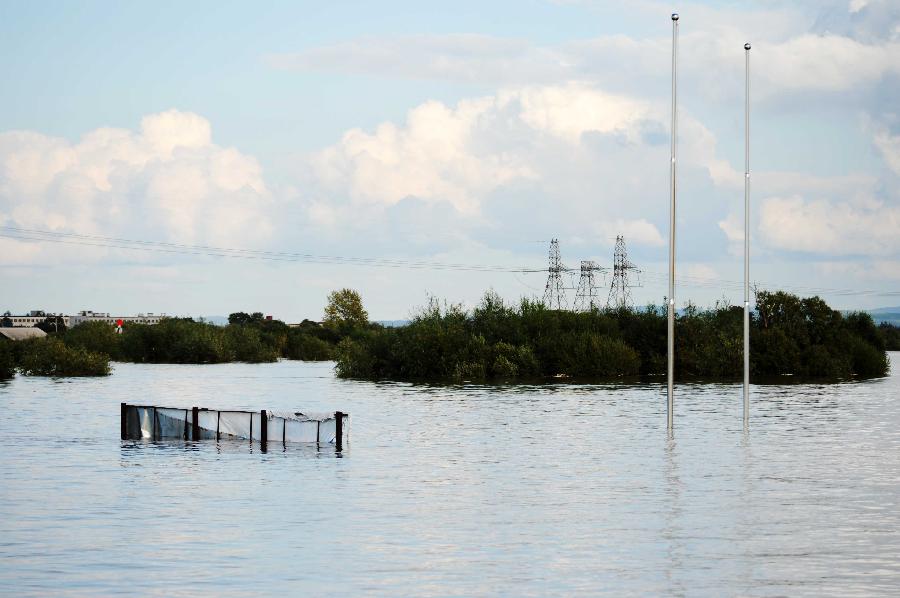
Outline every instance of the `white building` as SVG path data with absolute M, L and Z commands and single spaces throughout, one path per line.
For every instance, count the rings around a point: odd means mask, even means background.
M 12 321 L 12 327 L 32 327 L 44 321 L 47 317 L 55 314 L 49 314 L 41 310 L 31 310 L 28 315 L 18 315 L 0 316 L 0 320 L 9 318 L 8 319 Z M 68 316 L 62 316 L 64 322 L 67 327 L 69 326 Z
M 132 323 L 147 324 L 151 325 L 158 324 L 165 314 L 156 314 L 150 313 L 133 316 L 112 316 L 108 313 L 94 312 L 90 310 L 83 310 L 72 316 L 59 315 L 67 327 L 72 327 L 87 322 L 100 321 L 115 325 L 117 320 L 122 320 L 124 324 Z M 40 310 L 31 310 L 28 315 L 18 315 L 0 316 L 0 320 L 7 318 L 12 321 L 12 327 L 33 327 L 42 322 L 49 316 L 54 316 L 58 314 L 50 314 Z
M 134 323 L 154 325 L 159 323 L 165 317 L 165 314 L 156 314 L 150 313 L 133 316 L 112 316 L 108 313 L 94 312 L 89 310 L 79 311 L 78 315 L 70 316 L 68 318 L 67 326 L 73 327 L 86 322 L 96 322 L 94 321 L 106 322 L 114 326 L 118 320 L 122 320 L 124 324 Z

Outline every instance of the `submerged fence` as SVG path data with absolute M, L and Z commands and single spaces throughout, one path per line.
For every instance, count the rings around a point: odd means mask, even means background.
M 269 442 L 333 444 L 339 452 L 349 440 L 349 415 L 339 411 L 332 413 L 304 413 L 298 412 L 219 410 L 195 407 L 189 408 L 177 408 L 121 403 L 121 438 L 133 440 L 217 440 L 228 439 L 258 441 L 265 451 Z

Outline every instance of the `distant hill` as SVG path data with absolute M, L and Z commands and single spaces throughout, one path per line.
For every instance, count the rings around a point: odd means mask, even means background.
M 375 322 L 382 325 L 382 326 L 390 328 L 403 327 L 409 324 L 409 320 L 382 320 Z
M 220 326 L 228 325 L 228 318 L 224 316 L 200 316 L 198 319 L 202 318 L 205 322 Z
M 871 314 L 874 319 L 875 314 L 900 314 L 900 304 L 896 307 L 879 307 L 874 309 L 870 309 L 866 310 Z
M 900 309 L 897 313 L 888 312 L 884 312 L 874 313 L 870 312 L 873 318 L 877 324 L 884 323 L 893 324 L 891 325 L 900 326 Z
M 877 324 L 883 323 L 883 322 L 897 326 L 900 326 L 900 306 L 894 307 L 886 307 L 867 310 L 870 313 Z
M 900 306 L 894 307 L 885 307 L 865 310 L 861 310 L 871 315 L 876 324 L 880 324 L 884 322 L 893 325 L 900 326 Z M 846 314 L 857 310 L 843 310 L 842 313 Z

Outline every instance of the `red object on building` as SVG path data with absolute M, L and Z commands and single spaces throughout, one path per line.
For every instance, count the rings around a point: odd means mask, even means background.
M 267 315 L 266 318 L 266 320 L 270 321 L 273 320 L 273 316 L 271 315 Z
M 123 326 L 124 322 L 122 319 L 117 319 L 116 321 L 116 325 L 121 328 Z

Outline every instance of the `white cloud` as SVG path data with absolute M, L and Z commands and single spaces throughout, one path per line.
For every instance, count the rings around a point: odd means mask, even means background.
M 849 12 L 853 13 L 857 13 L 864 9 L 868 4 L 868 0 L 850 0 L 849 7 Z
M 733 243 L 743 242 L 745 237 L 743 220 L 734 214 L 730 214 L 723 220 L 718 222 L 719 228 L 723 231 L 730 242 Z
M 103 127 L 86 133 L 77 143 L 28 131 L 13 131 L 0 134 L 0 222 L 8 226 L 71 231 L 86 234 L 228 244 L 248 243 L 265 238 L 274 229 L 267 211 L 270 198 L 257 160 L 232 148 L 223 148 L 211 142 L 211 124 L 199 115 L 171 110 L 142 118 L 140 132 Z M 31 247 L 15 242 L 18 252 L 6 252 L 6 263 L 20 259 L 40 260 Z
M 709 264 L 701 263 L 689 263 L 680 267 L 678 276 L 696 282 L 703 282 L 718 281 L 720 277 L 718 272 L 714 267 Z
M 771 87 L 764 88 L 770 93 L 777 91 L 784 93 L 796 90 L 825 91 L 845 91 L 877 81 L 887 73 L 900 74 L 900 43 L 891 42 L 877 45 L 865 44 L 844 36 L 805 34 L 761 51 L 762 61 L 755 73 L 762 77 Z
M 313 160 L 313 167 L 320 182 L 331 192 L 344 192 L 358 202 L 394 204 L 409 196 L 430 200 L 447 200 L 463 212 L 476 212 L 479 196 L 514 178 L 534 176 L 515 156 L 498 153 L 473 154 L 474 135 L 491 124 L 485 120 L 496 117 L 494 97 L 462 101 L 453 109 L 435 101 L 426 102 L 410 111 L 404 127 L 384 122 L 371 134 L 356 128 L 344 134 L 341 142 L 319 153 Z
M 196 114 L 181 112 L 173 109 L 165 112 L 146 116 L 141 120 L 142 138 L 155 154 L 164 157 L 170 157 L 175 148 L 184 148 L 195 149 L 211 145 L 211 127 L 208 121 Z
M 545 131 L 573 142 L 578 142 L 582 134 L 588 131 L 610 134 L 621 134 L 631 143 L 640 141 L 641 130 L 637 127 L 643 120 L 651 118 L 650 108 L 645 101 L 608 94 L 583 84 L 571 83 L 563 86 L 529 87 L 523 89 L 502 93 L 499 99 L 501 106 L 514 102 L 520 104 L 519 118 L 533 129 Z
M 392 205 L 409 196 L 433 202 L 448 201 L 461 213 L 476 215 L 491 193 L 517 182 L 527 181 L 561 190 L 574 182 L 561 180 L 566 170 L 633 173 L 625 183 L 646 181 L 642 173 L 649 153 L 665 167 L 667 128 L 666 108 L 642 100 L 608 93 L 585 84 L 574 82 L 556 86 L 530 86 L 503 90 L 492 96 L 462 100 L 452 107 L 433 100 L 411 109 L 404 124 L 382 123 L 372 133 L 353 128 L 339 142 L 312 157 L 314 183 L 332 197 L 346 197 L 359 205 Z M 736 183 L 741 178 L 726 162 L 716 156 L 716 140 L 709 130 L 686 114 L 680 142 L 687 166 L 702 167 L 715 182 Z M 617 150 L 599 159 L 590 146 L 597 140 L 610 140 Z M 645 227 L 636 232 L 644 241 L 653 242 Z
M 882 127 L 874 132 L 874 142 L 889 168 L 895 173 L 900 175 L 900 135 L 892 135 L 886 127 Z
M 885 205 L 881 202 L 863 201 L 853 203 L 822 200 L 807 200 L 798 196 L 783 198 L 768 198 L 762 204 L 759 230 L 761 235 L 772 248 L 828 255 L 891 255 L 900 252 L 900 208 Z
M 335 70 L 363 74 L 377 73 L 391 77 L 419 79 L 426 78 L 438 78 L 462 81 L 479 81 L 489 74 L 501 81 L 533 76 L 535 67 L 546 69 L 562 66 L 552 50 L 536 48 L 528 40 L 462 33 L 458 34 L 397 36 L 388 38 L 366 37 L 310 49 L 303 52 L 271 55 L 266 60 L 273 68 L 304 70 Z
M 830 276 L 850 277 L 857 280 L 870 282 L 900 281 L 900 260 L 874 259 L 861 263 L 855 260 L 841 261 L 824 261 L 816 264 L 816 269 L 821 275 Z
M 622 219 L 618 219 L 612 222 L 604 222 L 599 227 L 601 235 L 607 238 L 612 238 L 618 235 L 624 236 L 627 243 L 632 244 L 659 247 L 663 246 L 665 242 L 661 234 L 656 226 L 644 219 L 626 220 Z
M 710 98 L 731 100 L 742 93 L 743 42 L 752 41 L 755 98 L 788 97 L 799 91 L 818 92 L 842 92 L 872 86 L 888 74 L 900 74 L 900 41 L 895 34 L 888 38 L 870 33 L 873 28 L 897 29 L 896 10 L 880 2 L 878 7 L 858 5 L 855 12 L 848 11 L 838 19 L 830 8 L 816 5 L 805 11 L 787 6 L 767 10 L 693 5 L 684 7 L 681 31 L 680 70 L 683 81 Z M 467 34 L 441 34 L 360 38 L 294 53 L 269 56 L 269 64 L 281 69 L 340 71 L 359 74 L 418 79 L 434 79 L 509 86 L 561 83 L 572 80 L 590 81 L 612 90 L 658 96 L 665 95 L 671 43 L 665 27 L 665 34 L 643 37 L 614 34 L 544 46 L 523 39 Z M 663 4 L 649 3 L 641 8 L 649 15 L 668 13 Z M 823 28 L 811 28 L 811 23 L 823 22 Z

